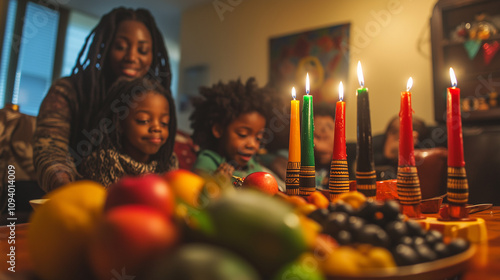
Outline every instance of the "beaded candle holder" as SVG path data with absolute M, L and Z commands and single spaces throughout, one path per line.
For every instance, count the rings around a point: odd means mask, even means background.
M 332 160 L 331 165 L 329 181 L 329 188 L 330 200 L 332 201 L 343 193 L 349 192 L 349 180 L 348 165 L 347 160 Z
M 305 166 L 301 165 L 300 169 L 299 178 L 299 195 L 305 197 L 309 196 L 312 193 L 316 190 L 315 183 L 315 166 Z
M 447 199 L 449 203 L 448 207 L 445 209 L 447 217 L 441 217 L 442 219 L 457 220 L 461 220 L 465 221 L 470 220 L 476 220 L 468 218 L 468 212 L 465 206 L 468 201 L 468 184 L 465 167 L 448 167 L 447 190 Z
M 288 162 L 287 166 L 285 182 L 286 186 L 286 191 L 287 195 L 299 195 L 299 186 L 300 166 L 301 166 L 300 162 Z
M 368 198 L 375 199 L 376 197 L 377 188 L 376 181 L 376 174 L 375 170 L 371 171 L 368 171 L 364 172 L 360 171 L 356 171 L 356 185 L 357 191 L 361 192 L 363 194 Z
M 414 166 L 399 166 L 397 174 L 397 189 L 400 205 L 401 203 L 402 213 L 411 218 L 424 218 L 421 212 L 420 206 L 421 200 L 421 193 L 420 184 L 417 172 L 417 168 Z

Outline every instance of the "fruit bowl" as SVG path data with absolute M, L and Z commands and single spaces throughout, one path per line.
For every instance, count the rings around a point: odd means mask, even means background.
M 29 202 L 33 209 L 34 210 L 35 210 L 41 205 L 45 203 L 48 199 L 32 199 L 34 200 L 30 200 Z
M 475 245 L 471 245 L 467 250 L 456 255 L 430 262 L 422 263 L 413 265 L 396 267 L 384 269 L 376 269 L 364 270 L 355 275 L 328 275 L 327 279 L 344 280 L 369 280 L 373 279 L 408 280 L 419 280 L 424 279 L 429 280 L 450 278 L 463 272 L 467 269 L 467 265 L 474 255 L 476 251 Z

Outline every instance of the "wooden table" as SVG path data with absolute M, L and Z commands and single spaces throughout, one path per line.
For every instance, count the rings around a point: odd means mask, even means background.
M 465 280 L 482 279 L 480 280 L 495 279 L 500 279 L 500 206 L 494 206 L 494 207 L 479 213 L 472 214 L 471 217 L 479 217 L 484 219 L 487 225 L 488 239 L 487 243 L 477 245 L 477 251 L 470 263 L 470 266 L 461 279 Z M 11 231 L 9 227 L 5 226 L 0 227 L 0 260 L 1 266 L 0 279 L 32 280 L 37 278 L 31 274 L 32 264 L 29 258 L 27 246 L 27 232 L 29 224 L 20 224 L 15 226 L 15 244 L 8 244 L 8 242 Z M 7 270 L 9 266 L 7 262 L 9 259 L 10 246 L 15 246 L 15 274 Z

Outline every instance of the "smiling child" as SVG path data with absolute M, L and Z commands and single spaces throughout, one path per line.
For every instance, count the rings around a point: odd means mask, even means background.
M 204 87 L 200 89 L 201 96 L 193 101 L 195 109 L 190 118 L 194 142 L 200 146 L 201 150 L 193 167 L 193 171 L 203 174 L 244 177 L 251 173 L 261 171 L 273 173 L 257 162 L 254 157 L 262 146 L 265 137 L 266 125 L 271 115 L 272 109 L 271 90 L 267 88 L 259 88 L 254 78 L 250 78 L 244 85 L 240 80 L 230 81 L 226 84 L 220 82 L 210 88 Z M 275 176 L 281 188 L 284 184 Z
M 91 179 L 99 182 L 106 186 L 110 185 L 126 175 L 137 175 L 147 173 L 160 173 L 177 168 L 177 159 L 173 151 L 176 127 L 175 108 L 170 92 L 164 89 L 157 81 L 147 78 L 139 78 L 134 80 L 120 79 L 111 87 L 108 98 L 101 108 L 102 113 L 93 119 L 94 128 L 99 130 L 98 136 L 91 140 L 97 145 L 97 149 L 84 160 L 80 172 L 85 179 Z

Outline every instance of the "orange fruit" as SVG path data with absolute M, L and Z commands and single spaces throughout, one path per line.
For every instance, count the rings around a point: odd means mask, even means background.
M 309 203 L 310 203 L 314 204 L 317 208 L 321 208 L 326 209 L 330 203 L 328 198 L 325 197 L 322 192 L 318 191 L 315 191 L 309 195 L 307 199 Z
M 296 207 L 307 204 L 307 202 L 303 197 L 295 195 L 291 195 L 293 196 L 288 196 L 286 199 L 289 203 Z
M 30 224 L 27 236 L 29 251 L 35 271 L 40 278 L 46 280 L 62 280 L 88 278 L 88 267 L 87 250 L 90 238 L 101 217 L 107 190 L 101 185 L 92 181 L 79 181 L 68 184 L 49 193 L 45 196 L 48 200 L 36 210 L 30 218 Z

